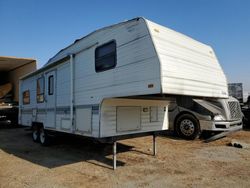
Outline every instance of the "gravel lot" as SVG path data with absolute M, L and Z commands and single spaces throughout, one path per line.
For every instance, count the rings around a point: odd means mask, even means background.
M 78 137 L 59 137 L 51 147 L 43 147 L 38 144 L 33 142 L 31 138 L 31 133 L 23 128 L 12 128 L 0 125 L 0 188 L 17 187 L 34 187 L 38 188 L 57 187 L 143 187 L 250 187 L 250 148 L 243 149 L 227 146 L 233 138 L 250 145 L 250 130 L 240 131 L 222 139 L 209 143 L 205 143 L 201 140 L 189 141 L 182 140 L 169 136 L 163 136 L 157 137 L 157 146 L 158 152 L 156 157 L 152 156 L 152 137 L 145 137 L 121 141 L 117 144 L 118 149 L 117 162 L 118 167 L 116 171 L 112 171 L 112 149 L 111 145 L 100 144 Z

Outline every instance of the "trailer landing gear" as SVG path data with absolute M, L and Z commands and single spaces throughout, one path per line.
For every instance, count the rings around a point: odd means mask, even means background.
M 156 151 L 157 153 L 156 146 L 156 135 L 157 134 L 153 133 L 153 156 L 156 156 Z
M 114 140 L 113 143 L 113 170 L 116 170 L 117 166 L 117 140 Z M 156 156 L 157 151 L 156 146 L 156 133 L 153 133 L 153 156 Z
M 115 140 L 113 143 L 113 170 L 115 170 L 117 166 L 116 161 L 117 145 L 117 143 Z

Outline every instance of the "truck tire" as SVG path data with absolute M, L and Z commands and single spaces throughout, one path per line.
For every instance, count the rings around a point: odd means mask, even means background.
M 198 137 L 198 136 L 200 133 L 200 126 L 198 121 L 193 115 L 189 114 L 181 114 L 183 115 L 179 116 L 177 120 L 176 119 L 175 128 L 176 132 L 179 137 L 189 140 L 193 140 Z
M 45 131 L 42 125 L 39 130 L 39 138 L 41 145 L 46 146 L 50 145 L 50 138 L 46 131 L 46 129 Z
M 33 125 L 32 128 L 32 138 L 34 142 L 38 143 L 40 140 L 39 136 L 40 137 L 39 131 L 39 127 L 37 125 Z

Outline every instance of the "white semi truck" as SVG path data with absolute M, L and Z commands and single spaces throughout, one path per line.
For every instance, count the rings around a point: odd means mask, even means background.
M 230 97 L 225 99 L 215 98 L 202 98 L 181 96 L 177 96 L 176 101 L 169 106 L 169 114 L 170 130 L 174 130 L 180 137 L 187 139 L 194 139 L 203 131 L 217 132 L 226 131 L 233 131 L 242 129 L 242 114 L 241 110 L 240 105 L 237 99 Z

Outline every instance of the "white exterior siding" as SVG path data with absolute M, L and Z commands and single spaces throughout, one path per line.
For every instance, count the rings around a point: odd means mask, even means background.
M 160 60 L 161 66 L 161 72 L 162 92 L 167 94 L 199 96 L 210 97 L 228 98 L 227 84 L 227 81 L 222 69 L 211 47 L 194 40 L 186 36 L 165 27 L 159 25 L 150 21 L 146 21 L 151 34 L 154 44 Z
M 75 87 L 74 94 L 76 104 L 97 104 L 101 102 L 103 98 L 109 97 L 126 96 L 159 93 L 161 89 L 159 69 L 160 70 L 158 59 L 150 36 L 146 26 L 144 20 L 140 19 L 140 20 L 118 25 L 113 27 L 98 31 L 79 41 L 68 48 L 58 53 L 55 57 L 50 60 L 49 64 L 65 56 L 70 53 L 76 54 L 74 58 L 74 83 Z M 96 47 L 101 45 L 115 39 L 117 47 L 117 64 L 115 68 L 107 71 L 96 73 L 95 68 L 95 51 Z M 65 97 L 58 99 L 58 105 L 65 103 L 64 99 L 69 98 L 65 92 L 65 88 L 69 88 L 70 80 L 69 75 L 69 68 L 65 66 L 62 72 L 58 71 L 58 78 L 63 84 L 61 90 L 58 87 L 58 95 L 62 95 Z M 154 88 L 148 88 L 148 84 L 153 84 Z M 99 43 L 96 45 L 91 45 L 91 44 Z M 82 52 L 81 49 L 87 49 Z M 69 89 L 67 89 L 68 94 L 69 96 Z
M 98 136 L 99 138 L 99 113 L 97 114 L 92 114 L 92 136 L 97 138 Z
M 65 106 L 69 106 L 70 104 L 70 69 L 69 62 L 67 62 L 63 64 L 58 66 L 56 70 L 57 79 L 56 80 L 56 106 L 58 107 Z
M 72 53 L 74 54 L 73 65 L 73 78 L 74 88 L 73 92 L 74 106 L 74 124 L 81 121 L 80 116 L 76 117 L 75 112 L 81 108 L 89 108 L 96 107 L 92 110 L 91 125 L 91 132 L 86 132 L 75 129 L 76 125 L 71 126 L 70 117 L 70 82 L 71 84 L 70 59 L 64 62 L 46 69 L 46 67 L 37 75 L 24 79 L 23 85 L 28 88 L 34 87 L 30 95 L 34 105 L 29 112 L 29 115 L 22 115 L 26 122 L 26 125 L 31 125 L 32 121 L 42 122 L 46 128 L 60 130 L 60 131 L 89 136 L 100 137 L 100 112 L 95 108 L 99 108 L 104 98 L 139 95 L 148 94 L 159 93 L 161 89 L 160 85 L 159 62 L 149 32 L 143 19 L 133 21 L 120 24 L 97 31 L 79 41 L 67 48 L 61 51 L 49 61 L 48 65 Z M 55 100 L 56 109 L 55 120 L 55 127 L 52 122 L 48 122 L 49 119 L 53 120 L 52 113 L 50 118 L 46 118 L 46 99 L 44 103 L 36 103 L 36 80 L 40 75 L 44 75 L 54 69 L 56 75 Z M 95 50 L 98 46 L 115 39 L 116 44 L 117 62 L 116 68 L 98 73 L 95 70 Z M 35 118 L 32 118 L 32 108 L 38 109 Z M 27 86 L 26 82 L 30 79 L 35 81 Z M 46 88 L 45 90 L 45 99 L 48 94 Z M 29 107 L 23 104 L 23 108 Z M 45 88 L 49 86 L 45 83 Z M 21 89 L 21 92 L 25 90 Z

